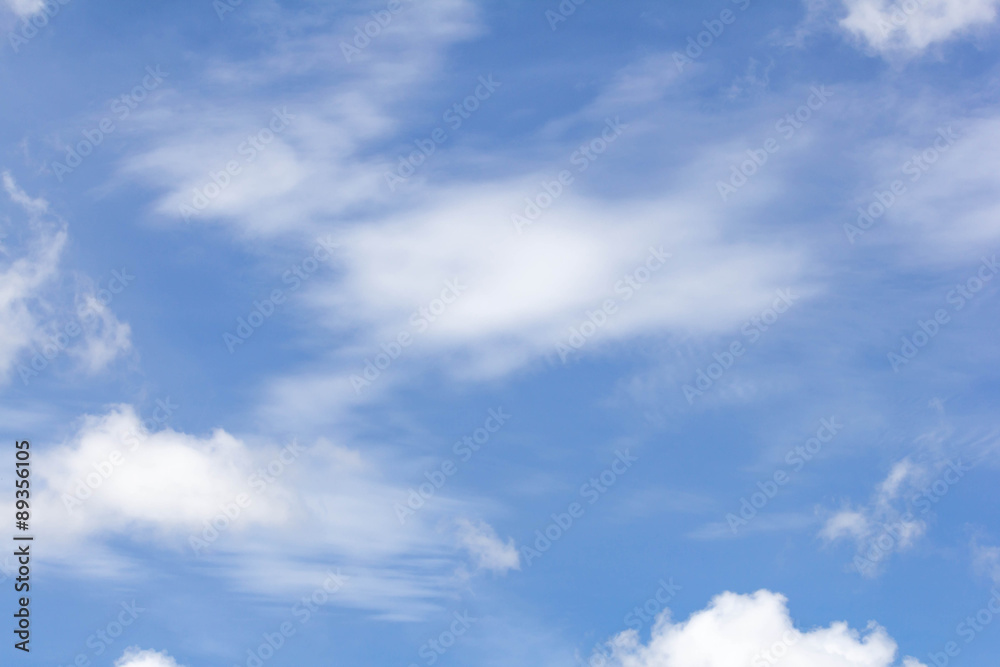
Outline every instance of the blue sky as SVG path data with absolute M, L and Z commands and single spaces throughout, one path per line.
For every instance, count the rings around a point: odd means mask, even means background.
M 1000 239 L 997 0 L 852 0 L 665 2 L 410 0 L 342 3 L 209 0 L 152 4 L 6 0 L 0 5 L 3 194 L 0 215 L 0 422 L 8 440 L 30 439 L 35 457 L 33 633 L 30 656 L 5 645 L 4 654 L 25 664 L 133 667 L 305 665 L 771 666 L 902 667 L 985 664 L 1000 648 L 1000 530 L 996 506 L 998 355 L 995 343 Z M 12 605 L 11 561 L 0 563 Z

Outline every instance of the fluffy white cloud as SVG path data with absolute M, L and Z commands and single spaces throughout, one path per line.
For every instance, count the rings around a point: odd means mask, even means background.
M 149 433 L 130 406 L 121 406 L 106 415 L 85 417 L 77 436 L 70 442 L 38 455 L 48 466 L 44 476 L 50 493 L 39 501 L 53 503 L 40 525 L 51 522 L 53 531 L 64 539 L 101 532 L 113 533 L 153 526 L 160 532 L 194 531 L 209 517 L 249 489 L 245 482 L 253 472 L 254 461 L 243 443 L 220 429 L 203 439 L 170 430 Z M 242 513 L 243 524 L 276 523 L 284 514 L 277 498 L 268 503 L 253 504 Z
M 174 659 L 165 652 L 159 652 L 152 650 L 142 650 L 136 647 L 131 647 L 126 649 L 123 655 L 114 663 L 115 667 L 181 667 Z
M 233 585 L 260 593 L 281 596 L 313 590 L 334 570 L 341 570 L 350 581 L 335 597 L 340 604 L 375 610 L 392 618 L 412 618 L 433 607 L 464 578 L 470 554 L 473 569 L 501 572 L 517 566 L 518 556 L 511 543 L 503 544 L 488 523 L 456 520 L 475 509 L 440 494 L 401 522 L 395 506 L 407 503 L 409 486 L 388 481 L 389 465 L 377 457 L 321 440 L 307 447 L 294 443 L 280 447 L 266 443 L 251 444 L 220 429 L 202 437 L 166 429 L 150 433 L 131 406 L 117 406 L 105 415 L 85 417 L 73 438 L 58 447 L 38 449 L 40 488 L 37 492 L 37 530 L 59 547 L 51 552 L 62 565 L 105 576 L 120 576 L 133 565 L 116 548 L 124 539 L 136 545 L 170 550 L 194 566 L 214 564 L 229 574 Z M 418 470 L 395 473 L 419 479 Z
M 945 41 L 972 28 L 993 22 L 997 13 L 998 0 L 844 0 L 849 14 L 841 20 L 841 26 L 861 39 L 871 48 L 881 53 L 902 52 L 918 52 L 933 44 Z
M 642 644 L 636 630 L 625 631 L 611 641 L 610 664 L 626 667 L 758 667 L 779 664 L 785 667 L 890 667 L 896 664 L 897 646 L 885 629 L 871 622 L 863 634 L 850 628 L 845 622 L 835 622 L 828 627 L 804 631 L 795 628 L 784 596 L 763 590 L 751 595 L 725 593 L 714 598 L 707 608 L 693 614 L 687 621 L 672 623 L 667 609 L 657 620 L 648 644 Z M 911 657 L 903 661 L 904 667 L 918 667 L 922 664 Z

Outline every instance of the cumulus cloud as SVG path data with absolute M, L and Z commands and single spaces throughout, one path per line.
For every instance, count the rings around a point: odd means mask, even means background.
M 725 593 L 714 598 L 706 609 L 697 612 L 684 622 L 672 622 L 668 610 L 659 615 L 647 645 L 641 642 L 638 632 L 630 629 L 618 635 L 611 643 L 610 664 L 622 667 L 737 667 L 781 664 L 786 667 L 891 667 L 897 664 L 897 646 L 885 629 L 871 622 L 863 633 L 853 629 L 843 622 L 832 623 L 829 627 L 803 631 L 794 626 L 784 596 L 764 590 L 751 595 Z M 920 667 L 921 663 L 912 658 L 904 658 L 903 667 Z
M 488 523 L 466 521 L 455 531 L 437 530 L 474 508 L 440 495 L 402 523 L 397 516 L 394 503 L 406 503 L 408 487 L 392 482 L 378 458 L 321 439 L 311 445 L 252 443 L 219 429 L 201 437 L 169 429 L 150 431 L 130 405 L 84 418 L 74 436 L 59 446 L 39 450 L 38 530 L 52 543 L 62 545 L 50 553 L 64 566 L 106 576 L 118 576 L 129 563 L 120 547 L 124 541 L 174 551 L 190 563 L 221 568 L 230 576 L 232 585 L 266 595 L 285 596 L 314 589 L 335 569 L 351 580 L 335 597 L 340 604 L 373 610 L 392 618 L 413 618 L 431 609 L 462 580 L 470 555 L 474 569 L 502 572 L 518 566 L 513 544 L 503 544 Z M 171 411 L 178 408 L 167 399 L 161 409 Z
M 883 54 L 902 52 L 912 53 L 921 51 L 933 44 L 946 41 L 975 27 L 992 23 L 996 17 L 998 0 L 844 0 L 849 14 L 839 22 L 842 27 L 860 39 L 869 47 Z
M 152 650 L 142 650 L 136 647 L 131 647 L 126 649 L 123 655 L 114 663 L 115 667 L 182 667 L 174 659 L 165 652 L 159 652 Z
M 220 429 L 203 439 L 168 429 L 153 433 L 148 432 L 131 406 L 120 406 L 105 416 L 86 416 L 74 440 L 38 455 L 48 463 L 45 479 L 51 495 L 43 498 L 61 507 L 50 507 L 48 518 L 64 538 L 102 532 L 112 533 L 153 526 L 160 532 L 193 531 L 208 517 L 248 489 L 244 481 L 253 473 L 253 461 L 244 443 Z M 284 515 L 276 501 L 249 507 L 245 512 L 243 524 L 274 523 Z

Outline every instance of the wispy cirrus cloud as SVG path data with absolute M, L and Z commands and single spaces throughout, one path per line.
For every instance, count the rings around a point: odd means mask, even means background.
M 63 254 L 68 236 L 68 225 L 50 210 L 49 204 L 45 199 L 32 197 L 19 187 L 10 172 L 2 172 L 4 191 L 18 213 L 7 219 L 10 223 L 0 248 L 0 272 L 3 287 L 0 294 L 0 375 L 9 380 L 15 374 L 27 385 L 63 353 L 77 362 L 73 372 L 92 374 L 105 370 L 114 360 L 131 351 L 131 330 L 128 324 L 120 322 L 108 306 L 109 301 L 99 298 L 93 281 L 67 270 L 63 263 Z M 78 277 L 74 286 L 67 289 L 62 284 L 67 275 Z

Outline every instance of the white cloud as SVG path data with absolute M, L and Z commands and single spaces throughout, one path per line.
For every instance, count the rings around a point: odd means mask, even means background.
M 339 328 L 344 321 L 364 326 L 366 340 L 388 341 L 405 331 L 420 339 L 420 346 L 435 352 L 456 352 L 465 360 L 460 371 L 468 375 L 492 375 L 506 372 L 540 356 L 556 357 L 558 343 L 566 345 L 573 327 L 578 327 L 609 298 L 618 306 L 589 341 L 618 341 L 645 334 L 701 334 L 730 329 L 772 302 L 778 289 L 798 286 L 805 256 L 784 246 L 727 240 L 719 211 L 681 201 L 603 202 L 565 193 L 559 203 L 518 235 L 510 217 L 524 207 L 524 195 L 538 188 L 538 180 L 440 193 L 425 207 L 342 233 L 343 272 L 335 284 L 316 284 L 309 290 L 313 305 L 325 310 L 328 325 Z M 466 289 L 425 329 L 412 324 L 413 314 L 432 303 L 455 278 Z M 624 279 L 639 271 L 644 282 L 640 289 L 631 289 Z
M 335 597 L 340 604 L 374 610 L 390 618 L 413 618 L 432 608 L 465 577 L 468 551 L 476 569 L 500 572 L 517 566 L 517 554 L 484 522 L 467 523 L 469 530 L 439 530 L 474 509 L 440 494 L 402 524 L 394 506 L 407 503 L 409 486 L 388 481 L 389 463 L 322 439 L 307 447 L 293 443 L 280 447 L 267 443 L 251 444 L 220 429 L 201 437 L 166 429 L 149 433 L 131 406 L 117 406 L 105 415 L 84 417 L 77 433 L 63 445 L 39 450 L 38 531 L 60 547 L 51 551 L 62 566 L 95 575 L 117 577 L 135 567 L 117 547 L 121 541 L 183 553 L 188 562 L 222 568 L 236 588 L 282 597 L 315 589 L 331 569 L 341 569 L 351 582 Z
M 383 344 L 412 329 L 411 314 L 432 302 L 455 277 L 469 288 L 416 342 L 393 372 L 412 360 L 452 358 L 444 371 L 473 378 L 500 376 L 546 357 L 558 359 L 556 349 L 608 298 L 618 299 L 619 310 L 588 344 L 588 353 L 604 342 L 620 342 L 644 335 L 698 335 L 732 329 L 770 303 L 778 289 L 800 287 L 809 260 L 803 247 L 746 233 L 746 214 L 680 185 L 675 194 L 635 195 L 609 200 L 582 196 L 583 184 L 570 189 L 523 234 L 516 234 L 510 216 L 524 211 L 526 197 L 537 197 L 542 179 L 551 182 L 559 169 L 519 168 L 516 179 L 505 175 L 517 159 L 497 160 L 495 151 L 469 158 L 497 166 L 473 184 L 441 184 L 432 165 L 412 176 L 408 187 L 391 197 L 383 176 L 414 137 L 399 134 L 424 92 L 418 86 L 434 77 L 445 49 L 479 30 L 474 5 L 460 0 L 440 0 L 401 15 L 351 63 L 345 63 L 337 40 L 282 36 L 282 47 L 254 62 L 218 65 L 209 69 L 219 85 L 265 83 L 294 69 L 312 72 L 320 66 L 333 82 L 326 97 L 260 101 L 259 116 L 222 113 L 209 102 L 185 98 L 186 112 L 150 115 L 148 128 L 156 133 L 150 150 L 127 161 L 123 169 L 162 188 L 156 210 L 175 219 L 182 204 L 234 155 L 247 133 L 258 129 L 274 104 L 286 106 L 297 119 L 195 219 L 214 220 L 232 227 L 238 235 L 298 238 L 307 231 L 334 232 L 344 252 L 336 279 L 313 278 L 306 295 L 324 323 L 348 336 L 318 369 L 312 364 L 307 376 L 275 380 L 272 414 L 328 413 L 327 396 L 353 395 L 350 379 Z M 639 113 L 635 132 L 651 131 L 650 105 L 658 104 L 678 76 L 667 53 L 648 56 L 620 70 L 582 111 L 556 120 L 538 132 L 561 163 L 578 144 L 566 136 L 566 127 L 617 113 Z M 645 262 L 652 245 L 674 256 L 631 303 L 624 303 L 615 285 Z M 352 35 L 351 18 L 334 30 Z M 758 192 L 768 192 L 768 177 L 760 177 Z M 718 171 L 718 163 L 694 167 Z M 286 54 L 296 53 L 295 69 Z
M 994 583 L 1000 584 L 1000 546 L 985 545 L 980 542 L 978 537 L 974 537 L 971 543 L 971 547 L 973 560 L 973 564 L 977 572 L 990 577 Z
M 933 44 L 946 41 L 975 27 L 991 23 L 996 19 L 998 0 L 844 0 L 849 14 L 841 20 L 841 26 L 862 40 L 871 48 L 883 54 L 899 52 L 912 53 L 921 51 Z
M 57 276 L 60 257 L 66 240 L 65 225 L 44 224 L 39 218 L 47 211 L 46 201 L 32 198 L 19 188 L 10 174 L 5 171 L 2 175 L 4 188 L 9 198 L 31 217 L 27 231 L 28 239 L 14 257 L 11 250 L 5 247 L 0 258 L 0 374 L 7 378 L 20 353 L 29 347 L 39 334 L 39 320 L 44 289 Z
M 107 305 L 103 304 L 93 293 L 88 292 L 78 295 L 77 313 L 82 315 L 80 322 L 83 333 L 82 345 L 70 348 L 70 354 L 78 359 L 83 370 L 92 374 L 103 370 L 117 358 L 132 349 L 131 328 L 127 323 L 120 322 Z
M 245 481 L 253 472 L 253 463 L 245 444 L 219 429 L 206 438 L 198 438 L 170 430 L 148 433 L 131 406 L 121 406 L 101 417 L 86 416 L 76 437 L 68 443 L 39 455 L 46 462 L 47 470 L 44 477 L 50 493 L 39 501 L 51 503 L 47 517 L 41 521 L 64 539 L 103 532 L 112 533 L 154 527 L 161 532 L 194 531 L 210 516 L 241 493 L 248 491 Z M 243 524 L 274 524 L 285 514 L 276 499 L 270 504 L 258 503 L 245 510 Z
M 4 3 L 10 11 L 22 18 L 28 18 L 42 11 L 44 7 L 44 0 L 4 0 Z
M 935 467 L 904 459 L 893 466 L 885 480 L 879 484 L 868 505 L 858 508 L 846 508 L 829 516 L 819 535 L 830 543 L 844 538 L 854 541 L 857 547 L 857 554 L 854 560 L 854 568 L 864 576 L 874 576 L 880 571 L 891 554 L 911 548 L 926 530 L 926 522 L 913 513 L 913 501 L 919 491 L 925 487 Z
M 109 308 L 95 296 L 92 281 L 81 280 L 72 298 L 58 292 L 58 280 L 63 274 L 60 263 L 67 236 L 67 224 L 50 213 L 47 200 L 30 196 L 18 186 L 11 174 L 3 171 L 2 178 L 4 189 L 10 201 L 27 216 L 27 223 L 16 227 L 17 244 L 0 247 L 0 376 L 8 380 L 14 370 L 25 382 L 49 366 L 52 360 L 64 351 L 78 362 L 79 370 L 91 374 L 102 370 L 123 353 L 132 349 L 130 326 L 119 321 Z
M 474 35 L 479 28 L 476 6 L 467 0 L 431 0 L 405 9 L 349 63 L 340 46 L 355 38 L 354 28 L 372 20 L 368 13 L 333 20 L 329 15 L 305 26 L 283 9 L 268 23 L 283 27 L 273 35 L 273 48 L 257 60 L 211 64 L 207 76 L 213 93 L 230 87 L 246 101 L 239 111 L 196 93 L 178 95 L 175 109 L 164 99 L 159 109 L 137 114 L 133 125 L 150 136 L 150 149 L 125 161 L 122 178 L 142 178 L 164 192 L 153 208 L 164 217 L 181 221 L 181 206 L 192 206 L 195 189 L 214 188 L 210 174 L 224 172 L 227 162 L 236 160 L 242 169 L 190 221 L 219 221 L 241 234 L 271 236 L 299 232 L 356 210 L 363 205 L 384 205 L 387 188 L 383 174 L 394 166 L 395 158 L 372 156 L 373 147 L 391 139 L 412 110 L 407 102 L 425 93 L 421 88 L 432 79 L 447 48 Z M 275 108 L 285 109 L 292 118 L 286 127 L 259 151 L 246 143 L 247 137 L 267 127 Z M 321 81 L 305 95 L 274 96 L 272 83 L 309 74 Z
M 927 131 L 918 141 L 899 150 L 892 165 L 898 170 L 891 177 L 901 179 L 907 190 L 889 210 L 885 217 L 905 242 L 919 244 L 933 261 L 960 258 L 963 262 L 1000 242 L 1000 174 L 989 166 L 988 159 L 1000 149 L 1000 116 L 993 116 L 942 126 L 940 131 Z
M 628 630 L 614 637 L 611 664 L 627 667 L 743 667 L 748 665 L 779 664 L 785 667 L 890 667 L 896 664 L 897 645 L 883 628 L 871 622 L 863 634 L 840 621 L 827 627 L 804 631 L 795 628 L 783 596 L 763 590 L 751 595 L 725 593 L 714 598 L 706 609 L 695 613 L 685 622 L 672 622 L 667 609 L 657 620 L 648 644 L 642 644 L 636 630 Z M 903 661 L 904 667 L 918 667 L 922 664 L 911 657 Z
M 478 568 L 503 574 L 512 569 L 520 570 L 519 554 L 512 538 L 505 543 L 501 541 L 492 527 L 482 522 L 474 523 L 466 519 L 460 519 L 458 523 L 459 527 L 459 541 L 476 560 Z
M 126 649 L 123 655 L 114 663 L 115 667 L 181 667 L 174 659 L 165 652 L 159 652 L 152 650 L 142 650 L 136 647 L 131 647 Z
M 5 191 L 13 202 L 25 209 L 29 213 L 35 215 L 46 213 L 48 210 L 48 203 L 44 199 L 31 197 L 19 187 L 10 173 L 5 171 L 2 176 Z
M 828 519 L 821 531 L 821 536 L 828 540 L 835 540 L 844 537 L 851 537 L 855 539 L 862 539 L 869 531 L 869 520 L 863 512 L 848 510 L 842 510 Z

